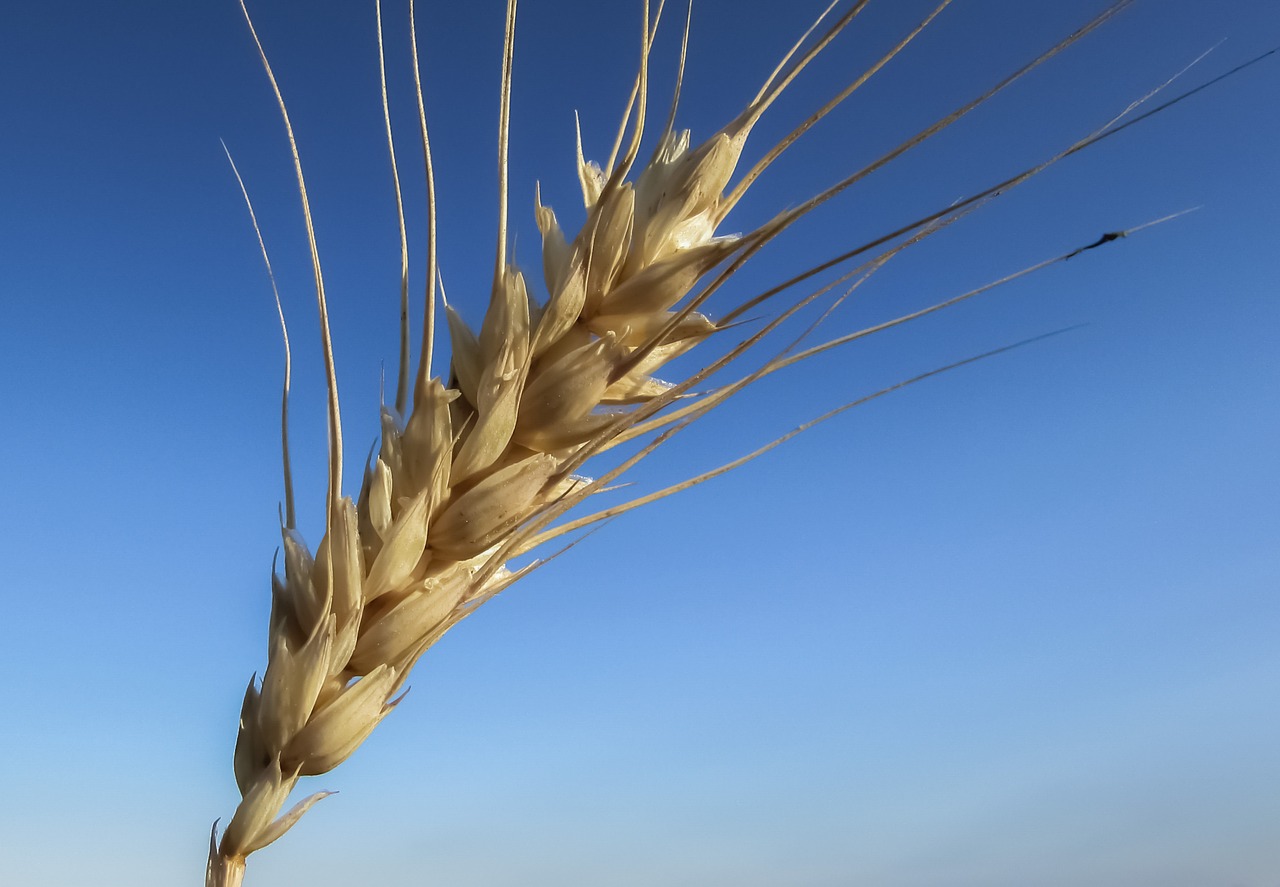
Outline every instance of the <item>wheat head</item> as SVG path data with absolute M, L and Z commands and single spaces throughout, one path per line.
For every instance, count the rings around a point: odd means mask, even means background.
M 870 2 L 858 0 L 839 13 L 834 2 L 795 43 L 742 112 L 700 144 L 674 126 L 675 101 L 647 162 L 638 161 L 649 112 L 648 62 L 661 11 L 643 7 L 638 76 L 611 155 L 602 166 L 576 157 L 587 221 L 574 235 L 563 231 L 552 208 L 536 203 L 546 301 L 537 299 L 525 274 L 507 255 L 507 140 L 516 2 L 508 0 L 499 119 L 499 223 L 491 292 L 483 323 L 474 331 L 445 303 L 451 357 L 446 377 L 432 376 L 436 315 L 435 186 L 410 0 L 410 25 L 429 213 L 425 326 L 415 373 L 409 373 L 408 260 L 402 205 L 401 353 L 395 402 L 381 410 L 381 439 L 354 500 L 342 494 L 342 434 L 325 292 L 303 174 L 287 112 L 264 52 L 261 56 L 288 131 L 312 252 L 328 384 L 329 475 L 324 536 L 313 551 L 296 529 L 287 437 L 288 370 L 283 401 L 285 502 L 282 524 L 282 574 L 273 574 L 268 660 L 260 682 L 252 678 L 244 694 L 233 769 L 242 800 L 220 837 L 211 839 L 207 886 L 240 884 L 248 855 L 279 838 L 327 793 L 313 794 L 282 815 L 283 805 L 301 777 L 326 773 L 347 759 L 396 704 L 410 670 L 427 649 L 479 606 L 545 561 L 510 570 L 507 565 L 553 540 L 703 481 L 754 457 L 785 438 L 716 469 L 633 500 L 568 520 L 566 513 L 608 488 L 694 421 L 762 377 L 826 351 L 972 297 L 992 287 L 1121 236 L 1124 231 L 909 315 L 815 345 L 795 338 L 750 372 L 702 391 L 709 378 L 732 366 L 802 308 L 826 296 L 836 302 L 893 256 L 1068 156 L 1171 104 L 1130 109 L 1044 162 L 788 280 L 714 317 L 703 311 L 709 299 L 762 248 L 810 211 L 964 116 L 1024 74 L 1092 31 L 1131 2 L 1121 0 L 986 91 L 869 165 L 745 234 L 725 235 L 721 226 L 749 188 L 790 145 L 882 68 L 950 4 L 942 1 L 880 59 L 741 173 L 740 166 L 753 126 L 796 77 Z M 658 378 L 665 365 L 714 338 L 741 334 L 698 370 L 673 383 Z M 750 335 L 736 333 L 744 313 L 782 297 L 787 303 Z M 632 440 L 629 454 L 595 478 L 585 476 L 592 458 Z M 795 296 L 802 285 L 830 267 L 840 269 L 833 282 Z

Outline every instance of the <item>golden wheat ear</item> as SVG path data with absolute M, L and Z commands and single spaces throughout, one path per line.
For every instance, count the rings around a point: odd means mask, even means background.
M 327 773 L 352 755 L 402 698 L 406 679 L 424 652 L 485 602 L 557 555 L 511 566 L 545 544 L 719 476 L 848 409 L 908 385 L 1027 343 L 1017 343 L 956 362 L 850 401 L 719 467 L 595 511 L 583 506 L 593 497 L 625 486 L 627 472 L 674 441 L 683 430 L 761 379 L 829 351 L 948 308 L 1049 266 L 1124 239 L 1150 224 L 1113 232 L 965 293 L 937 296 L 927 307 L 824 341 L 816 337 L 824 319 L 887 263 L 1058 163 L 1193 95 L 1208 83 L 1167 100 L 1160 88 L 1046 160 L 771 285 L 761 285 L 714 317 L 702 312 L 713 295 L 799 219 L 948 127 L 1106 22 L 1133 0 L 1120 0 L 1058 43 L 877 159 L 745 234 L 725 235 L 717 229 L 741 198 L 784 152 L 883 68 L 944 12 L 951 0 L 940 2 L 879 57 L 773 145 L 734 181 L 753 126 L 869 4 L 829 5 L 786 52 L 746 108 L 699 145 L 675 126 L 693 11 L 686 13 L 672 106 L 649 161 L 638 167 L 649 109 L 649 61 L 663 11 L 642 1 L 637 73 L 604 167 L 585 159 L 579 132 L 576 159 L 587 217 L 579 231 L 563 231 L 553 210 L 535 196 L 545 302 L 511 259 L 508 198 L 512 71 L 516 42 L 516 1 L 506 2 L 497 121 L 497 234 L 487 310 L 478 329 L 470 329 L 446 298 L 436 250 L 437 205 L 413 1 L 409 1 L 409 31 L 426 192 L 424 320 L 416 371 L 410 374 L 409 236 L 389 102 L 380 0 L 375 4 L 382 108 L 400 238 L 399 353 L 394 402 L 378 415 L 379 431 L 354 500 L 342 494 L 342 428 L 327 299 L 303 168 L 285 101 L 243 0 L 241 5 L 288 138 L 313 268 L 326 386 L 328 465 L 323 539 L 312 550 L 298 532 L 288 434 L 291 352 L 284 308 L 275 293 L 285 347 L 281 426 L 284 485 L 280 550 L 272 567 L 267 667 L 248 680 L 231 764 L 241 799 L 222 836 L 211 835 L 206 887 L 239 886 L 248 856 L 281 837 L 330 792 L 317 792 L 284 811 L 301 778 Z M 433 375 L 437 286 L 453 353 L 446 373 Z M 670 383 L 656 377 L 689 353 L 708 354 L 697 369 Z M 809 306 L 826 309 L 801 332 L 784 337 L 783 326 Z M 273 286 L 272 266 L 244 183 L 236 172 Z M 633 444 L 607 468 L 596 458 L 622 444 Z M 758 354 L 749 372 L 737 361 Z M 816 276 L 830 269 L 832 279 L 818 286 Z M 748 323 L 755 309 L 775 312 Z

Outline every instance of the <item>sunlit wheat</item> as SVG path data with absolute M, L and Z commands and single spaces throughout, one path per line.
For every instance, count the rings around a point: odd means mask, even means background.
M 1034 68 L 1081 39 L 1130 4 L 1121 0 L 983 92 L 869 164 L 745 233 L 724 234 L 726 220 L 751 186 L 798 139 L 889 63 L 950 4 L 945 0 L 785 137 L 760 152 L 746 151 L 753 128 L 798 75 L 866 8 L 868 0 L 831 4 L 767 77 L 748 106 L 701 143 L 675 126 L 675 101 L 654 133 L 648 65 L 663 10 L 644 7 L 635 84 L 613 150 L 603 165 L 576 158 L 587 221 L 577 232 L 565 232 L 550 206 L 535 206 L 542 239 L 541 285 L 535 286 L 509 255 L 507 161 L 516 1 L 508 0 L 498 121 L 499 220 L 489 304 L 478 331 L 468 327 L 437 290 L 435 183 L 421 82 L 417 92 L 428 209 L 425 315 L 415 371 L 410 357 L 409 256 L 395 151 L 391 151 L 401 238 L 401 350 L 393 403 L 382 408 L 380 443 L 353 499 L 343 494 L 343 438 L 325 287 L 299 155 L 287 112 L 265 53 L 262 58 L 288 131 L 311 249 L 328 387 L 328 487 L 324 536 L 312 550 L 297 531 L 287 432 L 289 372 L 283 402 L 285 494 L 280 573 L 273 582 L 267 666 L 245 691 L 233 762 L 242 802 L 209 850 L 208 886 L 240 884 L 247 857 L 284 834 L 324 793 L 314 794 L 281 814 L 300 778 L 326 773 L 348 758 L 395 705 L 413 665 L 448 630 L 546 559 L 511 566 L 557 539 L 709 479 L 763 452 L 813 423 L 715 470 L 592 512 L 581 507 L 710 411 L 759 379 L 826 351 L 929 314 L 1129 233 L 1116 232 L 993 282 L 876 326 L 830 339 L 811 341 L 818 324 L 784 336 L 779 329 L 809 305 L 833 306 L 895 256 L 1059 161 L 1182 99 L 1145 99 L 1045 161 L 713 313 L 711 298 L 763 248 L 812 211 L 969 113 Z M 451 356 L 444 375 L 432 375 L 438 302 L 444 311 Z M 663 380 L 668 364 L 714 340 L 698 370 Z M 740 359 L 763 348 L 764 358 L 733 375 Z M 607 466 L 594 458 L 627 442 Z M 640 156 L 645 135 L 657 135 L 647 160 Z M 383 92 L 389 145 L 392 137 L 383 66 Z M 687 18 L 679 63 L 682 72 L 689 32 Z M 416 34 L 411 31 L 415 77 L 418 67 Z M 833 268 L 821 286 L 809 283 Z

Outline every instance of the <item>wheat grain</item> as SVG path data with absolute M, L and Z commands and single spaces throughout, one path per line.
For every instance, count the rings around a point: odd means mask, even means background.
M 703 481 L 760 454 L 801 429 L 719 469 L 569 521 L 566 513 L 604 490 L 693 422 L 754 381 L 819 353 L 951 305 L 1081 250 L 1072 251 L 984 287 L 865 330 L 799 349 L 812 327 L 751 373 L 706 392 L 697 388 L 759 344 L 803 307 L 844 287 L 853 289 L 891 258 L 1052 164 L 1117 132 L 1135 119 L 1135 106 L 1049 160 L 810 270 L 713 318 L 699 309 L 760 249 L 813 209 L 967 114 L 1011 83 L 1104 23 L 1131 2 L 1121 0 L 981 95 L 827 189 L 743 235 L 721 235 L 721 225 L 749 188 L 786 149 L 890 61 L 950 4 L 944 0 L 871 66 L 734 179 L 752 128 L 800 72 L 868 6 L 859 0 L 819 31 L 839 3 L 829 6 L 784 57 L 745 110 L 708 139 L 694 146 L 689 132 L 674 130 L 675 102 L 650 160 L 636 169 L 649 106 L 648 59 L 662 11 L 644 8 L 639 73 L 610 158 L 602 167 L 577 154 L 586 221 L 570 238 L 551 209 L 536 202 L 547 302 L 537 302 L 524 275 L 507 257 L 507 159 L 516 2 L 508 0 L 499 109 L 499 229 L 489 306 L 477 332 L 446 304 L 452 358 L 446 378 L 432 376 L 435 323 L 435 185 L 410 2 L 410 24 L 429 213 L 426 311 L 419 365 L 409 372 L 408 251 L 398 169 L 391 149 L 401 241 L 401 348 L 395 402 L 381 411 L 381 442 L 354 501 L 342 495 L 342 429 L 323 278 L 298 151 L 284 102 L 260 42 L 258 46 L 288 133 L 311 247 L 328 385 L 329 470 L 325 533 L 313 554 L 297 531 L 288 450 L 288 344 L 282 413 L 285 489 L 282 532 L 283 576 L 274 576 L 267 670 L 245 692 L 233 762 L 242 800 L 219 840 L 211 840 L 206 884 L 219 887 L 241 883 L 247 856 L 281 836 L 327 793 L 313 794 L 281 816 L 283 805 L 301 777 L 326 773 L 346 759 L 393 709 L 411 668 L 429 647 L 484 602 L 542 563 L 538 560 L 511 573 L 506 564 L 550 541 Z M 778 315 L 679 382 L 664 382 L 654 375 L 677 357 L 732 329 L 744 312 L 795 289 L 822 269 L 846 265 L 837 280 L 792 300 Z M 638 438 L 638 450 L 593 480 L 579 475 L 594 456 Z M 388 143 L 393 144 L 382 52 L 379 4 L 379 56 Z

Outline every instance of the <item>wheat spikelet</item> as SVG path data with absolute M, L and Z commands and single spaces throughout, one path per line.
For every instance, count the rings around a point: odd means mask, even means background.
M 951 305 L 1129 232 L 1122 232 L 889 322 L 801 349 L 803 335 L 754 370 L 708 391 L 698 390 L 808 304 L 856 286 L 894 256 L 1061 159 L 1098 142 L 1171 103 L 1139 112 L 1140 103 L 1041 164 L 848 252 L 713 317 L 704 310 L 711 296 L 759 250 L 805 214 L 959 119 L 1030 70 L 1089 33 L 1130 3 L 1120 0 L 1017 71 L 861 170 L 746 234 L 724 235 L 720 227 L 754 181 L 797 139 L 884 66 L 950 4 L 944 0 L 869 68 L 740 174 L 739 167 L 752 127 L 796 77 L 870 2 L 859 0 L 839 15 L 834 2 L 792 48 L 742 112 L 700 144 L 674 126 L 674 102 L 650 160 L 638 163 L 649 108 L 648 59 L 662 11 L 643 10 L 639 73 L 612 155 L 603 166 L 576 158 L 587 221 L 571 237 L 539 199 L 534 213 L 541 239 L 545 303 L 507 253 L 507 142 L 516 3 L 508 1 L 499 117 L 499 230 L 489 305 L 477 331 L 445 304 L 452 358 L 445 378 L 432 377 L 436 282 L 434 176 L 420 81 L 417 96 L 430 217 L 426 263 L 426 318 L 416 373 L 409 373 L 408 250 L 394 149 L 391 153 L 401 231 L 401 353 L 394 403 L 382 409 L 380 446 L 370 459 L 355 501 L 342 494 L 342 435 L 324 284 L 300 162 L 283 99 L 262 53 L 289 134 L 311 245 L 328 383 L 329 470 L 325 534 L 313 551 L 297 531 L 286 435 L 281 574 L 273 575 L 268 661 L 260 682 L 252 678 L 244 695 L 233 766 L 242 801 L 218 841 L 211 841 L 207 880 L 210 887 L 240 883 L 248 855 L 279 838 L 327 793 L 313 794 L 282 815 L 280 811 L 301 777 L 327 773 L 351 755 L 395 705 L 413 666 L 430 646 L 487 600 L 542 563 L 510 571 L 506 564 L 563 535 L 694 485 L 753 458 L 803 428 L 722 467 L 625 503 L 569 520 L 564 515 L 611 485 L 693 422 L 756 380 L 820 353 Z M 732 330 L 747 311 L 794 291 L 821 270 L 842 266 L 836 281 L 791 299 L 776 315 L 677 383 L 658 378 L 667 363 Z M 638 442 L 632 453 L 594 479 L 582 476 L 592 458 L 628 440 Z M 383 94 L 389 144 L 392 136 L 383 74 Z M 288 357 L 282 424 L 287 427 Z

